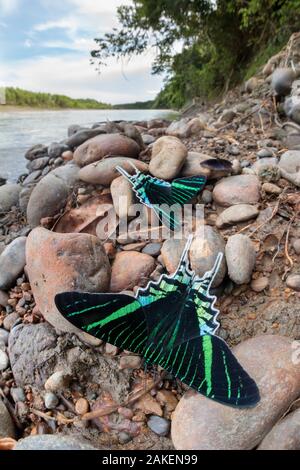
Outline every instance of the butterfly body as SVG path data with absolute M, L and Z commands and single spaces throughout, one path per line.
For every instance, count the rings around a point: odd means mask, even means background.
M 73 292 L 58 294 L 55 299 L 56 305 L 65 318 L 82 330 L 118 347 L 143 356 L 146 362 L 160 366 L 168 371 L 192 388 L 212 399 L 233 406 L 252 406 L 259 401 L 259 394 L 256 384 L 243 369 L 222 339 L 218 338 L 215 333 L 219 325 L 216 319 L 219 312 L 214 306 L 216 298 L 208 292 L 222 260 L 222 254 L 219 255 L 213 268 L 200 279 L 188 266 L 188 244 L 176 271 L 173 275 L 162 275 L 158 282 L 149 282 L 148 287 L 139 289 L 135 296 L 120 294 L 92 294 Z
M 121 167 L 115 168 L 132 184 L 133 190 L 140 201 L 148 207 L 153 208 L 162 223 L 173 231 L 181 228 L 181 222 L 176 213 L 180 212 L 180 208 L 197 196 L 204 186 L 207 179 L 203 176 L 196 176 L 188 178 L 177 179 L 170 183 L 142 173 L 137 170 L 135 175 L 131 176 Z

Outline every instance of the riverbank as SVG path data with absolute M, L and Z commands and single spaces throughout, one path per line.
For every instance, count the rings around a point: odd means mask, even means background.
M 103 448 L 128 450 L 133 449 L 258 449 L 296 448 L 299 435 L 293 424 L 299 417 L 300 367 L 298 356 L 300 333 L 300 230 L 297 220 L 300 208 L 299 192 L 300 132 L 280 110 L 285 98 L 278 93 L 276 110 L 272 94 L 281 89 L 278 83 L 271 85 L 271 72 L 253 78 L 247 92 L 237 89 L 229 93 L 224 100 L 190 118 L 172 122 L 165 119 L 138 120 L 131 122 L 95 122 L 90 126 L 71 125 L 63 141 L 46 144 L 40 140 L 26 152 L 27 173 L 18 184 L 0 186 L 1 219 L 0 261 L 0 386 L 3 391 L 0 400 L 0 436 L 11 439 L 0 444 L 9 448 Z M 219 252 L 223 254 L 223 261 L 211 292 L 218 297 L 217 306 L 220 310 L 218 336 L 227 342 L 245 369 L 257 383 L 261 396 L 261 403 L 253 408 L 238 409 L 223 405 L 194 392 L 168 374 L 159 378 L 150 371 L 145 371 L 142 357 L 76 330 L 59 314 L 54 302 L 55 294 L 65 291 L 125 293 L 133 295 L 150 281 L 157 282 L 162 273 L 172 275 L 178 264 L 184 244 L 157 229 L 139 231 L 149 212 L 143 208 L 140 215 L 132 216 L 131 207 L 136 201 L 131 186 L 116 170 L 116 166 L 125 165 L 128 172 L 133 171 L 128 160 L 145 173 L 167 181 L 183 177 L 207 176 L 206 186 L 194 203 L 203 204 L 204 219 L 193 219 L 204 229 L 195 234 L 190 253 L 190 265 L 200 278 L 212 267 Z M 199 383 L 208 382 L 203 394 L 220 385 L 214 379 L 214 371 L 224 365 L 212 347 L 210 358 L 211 368 L 206 360 L 206 376 L 199 377 Z M 232 384 L 229 366 L 225 360 L 226 382 L 221 390 L 229 398 L 238 391 Z M 129 216 L 128 234 L 114 237 L 119 220 Z M 109 236 L 103 237 L 104 218 L 110 229 Z M 289 56 L 297 65 L 297 56 L 289 49 Z M 120 196 L 126 198 L 128 204 L 120 208 Z

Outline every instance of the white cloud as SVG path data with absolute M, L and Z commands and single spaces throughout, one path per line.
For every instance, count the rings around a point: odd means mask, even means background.
M 0 75 L 0 85 L 11 86 L 16 86 L 34 91 L 44 91 L 65 94 L 75 98 L 94 98 L 109 103 L 117 103 L 149 100 L 153 98 L 153 93 L 146 90 L 160 89 L 162 78 L 150 76 L 150 66 L 151 60 L 140 57 L 134 59 L 127 65 L 110 61 L 109 66 L 105 68 L 102 74 L 98 75 L 85 56 L 77 58 L 72 55 L 66 54 L 58 57 L 42 57 L 15 62 L 11 65 L 1 66 Z
M 6 16 L 11 14 L 18 8 L 19 4 L 19 0 L 0 0 L 0 16 Z

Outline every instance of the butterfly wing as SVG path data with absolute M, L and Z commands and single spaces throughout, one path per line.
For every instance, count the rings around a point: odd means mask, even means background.
M 126 350 L 139 354 L 145 345 L 147 340 L 147 327 L 142 307 L 135 297 L 121 294 L 92 294 L 76 292 L 67 292 L 56 295 L 55 300 L 56 305 L 61 314 L 76 327 L 104 341 Z
M 160 366 L 190 387 L 209 398 L 224 404 L 239 407 L 247 407 L 254 406 L 260 399 L 257 386 L 253 380 L 239 363 L 224 341 L 217 337 L 212 335 L 204 335 L 186 342 L 174 348 L 165 349 L 159 345 L 147 345 L 143 354 L 147 361 Z
M 190 201 L 192 199 L 199 194 L 199 193 L 204 187 L 206 183 L 206 176 L 195 176 L 193 177 L 176 179 L 172 182 L 172 186 L 171 197 L 174 205 L 176 203 L 183 205 Z
M 173 275 L 162 275 L 158 282 L 150 282 L 146 288 L 137 290 L 137 298 L 143 308 L 148 329 L 148 343 L 160 344 L 165 346 L 176 345 L 195 337 L 199 336 L 200 332 L 198 320 L 194 304 L 189 294 L 192 283 L 193 274 L 188 267 L 188 251 L 192 239 L 191 237 L 186 246 L 177 270 Z

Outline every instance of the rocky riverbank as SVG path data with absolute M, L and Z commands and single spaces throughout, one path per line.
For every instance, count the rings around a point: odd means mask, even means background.
M 28 173 L 16 184 L 2 184 L 0 192 L 0 449 L 84 448 L 138 449 L 299 449 L 300 345 L 300 236 L 299 216 L 300 204 L 300 85 L 300 36 L 294 34 L 286 49 L 268 62 L 260 74 L 247 82 L 243 88 L 230 92 L 223 101 L 194 115 L 172 123 L 167 121 L 95 123 L 91 128 L 69 127 L 65 141 L 46 146 L 40 143 L 26 152 Z M 174 273 L 184 241 L 154 236 L 152 231 L 140 233 L 134 218 L 129 223 L 129 235 L 105 240 L 99 238 L 99 229 L 107 212 L 113 220 L 130 215 L 130 207 L 135 201 L 130 185 L 115 169 L 120 163 L 130 172 L 130 160 L 142 171 L 167 181 L 181 176 L 206 175 L 209 181 L 196 202 L 204 205 L 204 228 L 193 240 L 190 259 L 193 268 L 199 276 L 212 267 L 218 251 L 226 256 L 214 286 L 221 314 L 219 335 L 233 347 L 238 358 L 257 382 L 263 399 L 256 408 L 238 410 L 215 403 L 191 391 L 169 375 L 161 379 L 143 368 L 142 358 L 81 333 L 63 319 L 54 305 L 54 295 L 67 289 L 94 292 L 134 292 L 150 279 L 156 280 L 163 272 Z M 127 196 L 128 206 L 120 208 L 119 196 Z

